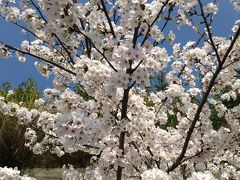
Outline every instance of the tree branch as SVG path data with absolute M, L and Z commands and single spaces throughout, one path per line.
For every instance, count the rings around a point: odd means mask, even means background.
M 122 121 L 124 119 L 127 118 L 127 108 L 129 96 L 129 93 L 130 89 L 128 88 L 129 89 L 124 89 L 124 92 L 122 100 L 121 118 Z M 124 130 L 120 133 L 119 142 L 119 149 L 122 150 L 122 156 L 124 156 L 124 150 L 125 136 L 125 132 Z M 117 180 L 121 180 L 123 167 L 122 167 L 118 165 L 117 172 Z M 117 157 L 120 158 L 122 157 Z
M 69 58 L 71 63 L 74 64 L 75 64 L 75 63 L 72 57 L 70 52 L 69 51 L 66 47 L 65 45 L 55 33 L 52 33 L 54 37 L 58 40 L 65 52 L 67 53 L 68 57 Z M 34 0 L 30 0 L 30 1 L 36 9 L 41 17 L 47 25 L 48 22 L 44 16 L 40 9 L 33 1 Z
M 210 82 L 207 90 L 204 95 L 202 100 L 199 105 L 193 120 L 191 125 L 187 133 L 184 144 L 182 150 L 180 154 L 173 165 L 167 170 L 168 173 L 172 171 L 178 167 L 181 164 L 184 157 L 192 134 L 195 128 L 195 126 L 200 117 L 200 113 L 202 112 L 202 109 L 207 100 L 210 93 L 214 85 L 218 75 L 221 71 L 226 60 L 234 45 L 236 41 L 240 34 L 240 27 L 238 27 L 238 30 L 235 35 L 232 41 L 223 58 L 220 62 Z
M 163 11 L 164 7 L 167 5 L 169 0 L 166 0 L 164 4 L 162 6 L 159 12 L 153 21 L 149 26 L 144 38 L 141 44 L 141 46 L 143 46 L 145 42 L 148 38 L 150 35 L 149 34 L 152 27 L 160 16 Z
M 4 45 L 6 47 L 11 50 L 13 50 L 17 52 L 21 52 L 20 53 L 29 55 L 33 57 L 41 60 L 54 66 L 59 68 L 60 69 L 61 69 L 75 76 L 76 76 L 76 73 L 56 63 L 49 60 L 43 58 L 39 56 L 33 54 L 29 52 L 21 50 L 12 46 L 7 44 L 0 41 L 0 43 Z
M 102 55 L 102 56 L 107 62 L 112 69 L 116 72 L 118 72 L 116 68 L 112 65 L 110 61 L 109 62 L 107 58 L 104 54 L 104 53 L 99 50 L 92 41 L 91 38 L 90 38 L 81 31 L 80 30 L 75 24 L 75 28 L 77 32 L 78 32 L 86 38 L 89 39 L 90 44 L 92 45 L 94 49 L 96 49 L 98 53 Z
M 110 27 L 111 32 L 114 38 L 116 38 L 116 36 L 113 28 L 112 23 L 106 8 L 105 4 L 103 0 L 100 0 L 101 4 L 102 4 L 103 10 L 107 19 L 108 23 Z
M 201 0 L 198 0 L 200 6 L 201 14 L 202 17 L 204 21 L 204 23 L 207 29 L 209 40 L 210 38 L 210 43 L 216 55 L 218 63 L 220 63 L 221 59 L 219 55 L 218 51 L 212 37 L 212 33 L 208 22 L 207 23 L 207 19 L 205 15 L 204 14 L 203 6 Z

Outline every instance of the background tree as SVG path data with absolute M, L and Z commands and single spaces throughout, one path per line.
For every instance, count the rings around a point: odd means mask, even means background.
M 25 147 L 25 140 L 24 136 L 27 127 L 22 124 L 19 124 L 16 116 L 6 115 L 0 112 L 0 167 L 18 167 L 21 171 L 21 169 L 32 168 L 40 168 L 38 167 L 48 168 L 61 167 L 65 164 L 71 164 L 75 167 L 80 167 L 82 168 L 88 166 L 89 162 L 91 156 L 83 152 L 79 152 L 71 154 L 65 154 L 62 158 L 47 152 L 41 155 L 35 155 L 29 148 Z M 36 106 L 35 101 L 41 97 L 41 92 L 35 83 L 33 79 L 29 79 L 29 80 L 21 83 L 18 87 L 13 90 L 10 83 L 6 82 L 0 86 L 0 95 L 4 98 L 6 103 L 15 103 L 19 104 L 23 107 L 26 107 L 30 109 L 36 108 L 43 109 L 44 105 L 40 106 Z

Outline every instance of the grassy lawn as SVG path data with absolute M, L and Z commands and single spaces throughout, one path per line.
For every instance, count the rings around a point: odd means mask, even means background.
M 36 178 L 38 180 L 62 180 L 62 176 L 64 169 L 62 168 L 45 169 L 43 168 L 35 168 L 33 169 L 27 169 L 23 171 L 22 170 L 22 174 L 27 174 L 29 176 Z M 83 172 L 83 169 L 78 169 L 77 168 L 78 172 Z

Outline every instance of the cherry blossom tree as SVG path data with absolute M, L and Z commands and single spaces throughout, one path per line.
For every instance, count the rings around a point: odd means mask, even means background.
M 48 110 L 29 109 L 13 103 L 5 103 L 3 98 L 0 99 L 0 110 L 9 115 L 17 116 L 20 123 L 28 127 L 25 134 L 26 144 L 34 153 L 39 154 L 49 151 L 60 156 L 65 152 L 86 151 L 93 155 L 91 165 L 85 170 L 84 179 L 196 179 L 200 178 L 211 179 L 220 178 L 224 179 L 240 177 L 240 130 L 240 104 L 229 107 L 224 106 L 224 102 L 236 99 L 240 92 L 240 81 L 236 76 L 235 68 L 239 68 L 240 48 L 240 35 L 239 20 L 233 24 L 232 33 L 229 37 L 216 37 L 212 31 L 212 24 L 218 11 L 218 1 L 184 0 L 91 0 L 87 1 L 67 0 L 22 0 L 18 2 L 11 0 L 0 0 L 0 6 L 1 16 L 7 21 L 15 25 L 26 35 L 26 39 L 21 43 L 21 48 L 2 42 L 0 46 L 0 55 L 7 58 L 15 54 L 18 60 L 23 62 L 30 56 L 37 59 L 35 65 L 39 72 L 44 76 L 54 75 L 54 88 L 44 90 L 44 99 L 39 99 L 36 103 L 43 103 L 48 106 Z M 190 41 L 183 45 L 174 43 L 176 36 L 174 32 L 177 28 L 181 30 L 182 26 L 188 26 L 192 28 L 198 37 L 195 41 Z M 167 86 L 159 91 L 151 91 L 151 80 L 158 72 L 166 72 L 166 79 Z M 215 131 L 210 118 L 211 107 L 215 108 L 218 116 L 224 118 L 228 124 Z M 166 126 L 170 116 L 174 116 L 177 122 L 175 126 Z M 240 11 L 240 0 L 230 0 L 236 10 Z M 37 137 L 37 131 L 44 132 L 44 137 Z M 73 87 L 79 88 L 80 94 L 73 90 Z M 168 26 L 175 27 L 170 31 L 166 30 Z M 224 92 L 219 99 L 215 96 Z M 166 49 L 170 45 L 172 49 Z

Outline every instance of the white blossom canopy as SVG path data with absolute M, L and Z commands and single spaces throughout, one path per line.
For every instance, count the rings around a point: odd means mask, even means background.
M 15 51 L 18 60 L 24 62 L 29 55 L 37 59 L 35 64 L 38 72 L 47 77 L 52 73 L 55 78 L 53 82 L 54 88 L 44 90 L 44 97 L 36 103 L 46 105 L 48 110 L 28 109 L 14 103 L 5 103 L 4 98 L 0 98 L 0 110 L 6 114 L 18 117 L 20 123 L 24 124 L 28 127 L 25 135 L 26 139 L 26 146 L 30 147 L 34 153 L 38 154 L 49 151 L 60 156 L 67 152 L 82 150 L 93 154 L 92 163 L 86 170 L 85 179 L 198 179 L 213 179 L 217 178 L 226 179 L 238 179 L 240 175 L 240 105 L 238 101 L 240 96 L 240 81 L 235 70 L 240 67 L 240 37 L 239 19 L 234 23 L 230 37 L 218 37 L 213 35 L 212 26 L 215 15 L 219 11 L 217 1 L 185 0 L 91 0 L 87 1 L 67 0 L 23 0 L 16 2 L 12 0 L 0 0 L 0 8 L 1 16 L 7 21 L 16 25 L 27 35 L 20 48 L 15 47 L 4 42 L 0 42 L 0 55 L 7 58 Z M 166 27 L 170 24 L 175 25 L 181 30 L 181 26 L 191 26 L 199 38 L 194 41 L 190 40 L 184 45 L 173 43 L 176 37 L 174 30 L 168 31 Z M 162 71 L 165 75 L 166 86 L 157 90 L 152 90 L 152 79 Z M 218 119 L 223 119 L 225 124 L 217 129 L 213 127 L 211 116 L 214 111 Z M 236 10 L 240 11 L 240 0 L 230 0 Z M 39 139 L 37 135 L 38 131 L 44 132 L 44 137 Z M 75 91 L 73 87 L 77 87 L 79 91 Z

